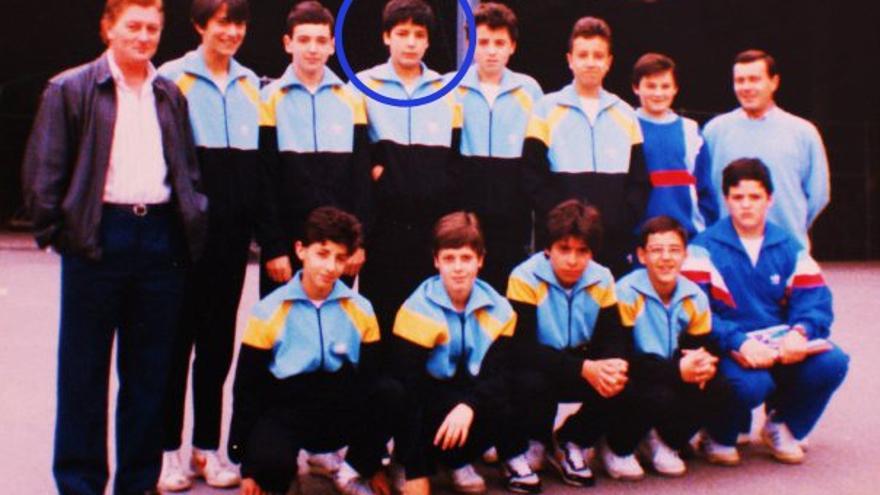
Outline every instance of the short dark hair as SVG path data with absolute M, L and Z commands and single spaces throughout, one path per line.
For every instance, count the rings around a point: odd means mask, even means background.
M 612 40 L 612 36 L 611 29 L 607 22 L 600 18 L 590 16 L 586 16 L 577 20 L 573 26 L 570 36 L 568 46 L 569 51 L 571 51 L 576 38 L 587 38 L 598 37 L 604 39 L 608 45 L 609 51 L 611 50 Z
M 433 30 L 435 19 L 433 11 L 429 5 L 422 0 L 390 0 L 385 6 L 383 10 L 382 21 L 382 29 L 383 33 L 388 33 L 397 25 L 409 21 L 416 25 L 425 27 L 429 33 Z
M 639 85 L 642 78 L 659 74 L 670 71 L 675 82 L 677 85 L 677 75 L 675 62 L 669 57 L 662 54 L 649 52 L 641 56 L 634 65 L 632 76 L 632 84 L 635 88 Z
M 307 0 L 298 3 L 292 7 L 288 14 L 286 21 L 286 34 L 291 34 L 296 26 L 302 24 L 325 24 L 329 25 L 331 36 L 333 33 L 335 20 L 332 12 L 319 2 L 315 0 Z
M 443 249 L 455 249 L 463 247 L 470 247 L 480 256 L 485 256 L 485 246 L 484 239 L 478 218 L 473 212 L 458 211 L 445 215 L 434 224 L 432 239 L 432 252 L 435 257 Z
M 328 241 L 343 245 L 348 249 L 349 255 L 362 245 L 362 228 L 360 223 L 354 215 L 332 206 L 322 206 L 313 210 L 307 217 L 304 230 L 303 245 L 308 246 L 315 243 L 321 243 Z
M 250 15 L 248 0 L 193 0 L 191 5 L 190 14 L 191 22 L 200 27 L 205 27 L 208 22 L 224 4 L 227 6 L 227 18 L 233 22 L 248 22 Z
M 651 218 L 644 222 L 640 230 L 639 236 L 640 240 L 640 247 L 646 248 L 649 236 L 662 233 L 673 232 L 678 235 L 684 245 L 688 244 L 688 235 L 686 230 L 678 221 L 671 217 L 666 215 L 660 215 Z
M 760 182 L 769 196 L 773 194 L 773 186 L 769 169 L 759 158 L 741 158 L 733 161 L 726 166 L 723 171 L 722 184 L 723 195 L 727 196 L 731 187 L 736 187 L 742 180 L 752 180 Z
M 518 40 L 518 21 L 514 12 L 506 5 L 495 2 L 482 2 L 473 10 L 475 27 L 485 25 L 493 30 L 500 29 L 506 29 L 512 41 L 515 42 Z
M 734 58 L 734 64 L 749 63 L 760 60 L 764 60 L 767 70 L 768 77 L 773 77 L 777 75 L 778 71 L 774 57 L 767 52 L 757 49 L 750 49 L 738 53 Z
M 600 249 L 603 235 L 603 228 L 600 213 L 596 208 L 576 199 L 571 199 L 558 204 L 548 213 L 546 222 L 547 234 L 547 241 L 546 248 L 550 248 L 554 243 L 569 237 L 574 237 L 583 241 L 593 253 Z

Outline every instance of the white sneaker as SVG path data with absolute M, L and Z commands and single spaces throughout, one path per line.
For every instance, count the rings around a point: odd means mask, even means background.
M 580 446 L 572 442 L 565 442 L 561 447 L 557 445 L 552 456 L 548 455 L 547 459 L 551 464 L 559 473 L 563 482 L 572 486 L 587 487 L 592 486 L 596 483 L 593 474 L 584 456 L 584 449 Z
M 481 494 L 486 492 L 486 483 L 482 476 L 478 474 L 471 464 L 467 464 L 451 471 L 451 478 L 453 490 L 459 493 L 470 494 Z
M 164 492 L 177 492 L 189 489 L 193 485 L 192 474 L 184 467 L 184 463 L 181 460 L 181 450 L 163 452 L 162 462 L 162 466 L 157 487 Z
M 725 466 L 734 466 L 740 464 L 740 457 L 736 446 L 731 446 L 723 445 L 714 441 L 708 433 L 704 432 L 700 435 L 699 444 L 699 449 L 710 463 Z
M 792 434 L 787 426 L 783 423 L 775 423 L 769 417 L 761 431 L 761 437 L 763 441 L 771 451 L 774 458 L 783 463 L 796 464 L 802 462 L 805 455 L 800 443 Z
M 607 473 L 614 479 L 629 481 L 637 481 L 643 479 L 645 474 L 644 471 L 633 454 L 622 456 L 615 454 L 606 443 L 608 442 L 602 442 L 600 449 L 600 453 Z
M 525 455 L 521 454 L 505 461 L 502 465 L 502 474 L 504 475 L 507 489 L 512 492 L 527 494 L 533 494 L 540 493 L 542 489 L 540 478 L 530 467 L 525 457 Z
M 319 476 L 333 480 L 340 467 L 343 462 L 342 456 L 337 451 L 322 453 L 313 453 L 306 450 L 307 458 L 307 463 L 309 470 L 309 474 Z
M 656 430 L 652 429 L 640 446 L 642 453 L 651 463 L 655 471 L 661 475 L 670 476 L 680 476 L 684 474 L 686 470 L 686 465 L 677 452 L 666 444 L 660 437 Z
M 543 471 L 546 452 L 544 444 L 535 440 L 529 440 L 529 447 L 525 454 L 525 458 L 531 470 L 535 472 Z
M 341 495 L 375 495 L 373 489 L 369 486 L 368 482 L 361 477 L 360 474 L 345 461 L 340 461 L 332 479 L 336 488 Z
M 216 450 L 204 450 L 193 448 L 191 460 L 191 467 L 197 476 L 204 478 L 205 482 L 211 487 L 224 488 L 237 486 L 240 482 L 240 475 L 237 467 L 230 464 L 223 459 L 218 454 Z

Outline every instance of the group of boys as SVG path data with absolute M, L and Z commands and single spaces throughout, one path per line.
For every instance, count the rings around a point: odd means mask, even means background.
M 801 227 L 788 232 L 767 221 L 775 185 L 760 159 L 735 159 L 756 129 L 730 115 L 707 126 L 705 144 L 695 123 L 670 111 L 678 89 L 674 62 L 661 54 L 646 54 L 634 65 L 633 88 L 642 105 L 637 111 L 601 86 L 611 66 L 611 30 L 602 19 L 583 17 L 572 27 L 567 58 L 574 82 L 546 96 L 533 78 L 506 68 L 518 40 L 516 16 L 505 5 L 484 1 L 475 10 L 475 61 L 453 92 L 426 105 L 399 107 L 372 100 L 325 66 L 334 51 L 333 14 L 315 0 L 300 2 L 289 12 L 283 44 L 292 61 L 282 76 L 261 90 L 256 75 L 233 59 L 244 38 L 249 14 L 247 0 L 193 0 L 191 20 L 202 41 L 197 49 L 155 70 L 149 62 L 161 31 L 162 2 L 109 0 L 101 30 L 110 49 L 96 66 L 112 74 L 119 106 L 99 223 L 59 225 L 60 200 L 72 194 L 55 148 L 35 130 L 25 165 L 26 185 L 42 242 L 65 254 L 62 339 L 74 339 L 80 324 L 71 308 L 76 284 L 89 284 L 85 274 L 137 270 L 113 230 L 96 236 L 87 229 L 168 229 L 175 262 L 163 289 L 163 315 L 180 314 L 176 325 L 150 321 L 148 325 L 177 328 L 159 343 L 168 359 L 154 360 L 151 390 L 164 390 L 164 400 L 135 399 L 150 405 L 128 429 L 163 433 L 161 474 L 154 460 L 159 439 L 129 445 L 117 476 L 117 493 L 127 493 L 157 477 L 162 491 L 187 490 L 193 481 L 181 455 L 183 406 L 191 353 L 194 420 L 190 468 L 214 487 L 241 485 L 243 495 L 285 492 L 295 477 L 298 452 L 307 449 L 311 470 L 330 476 L 342 494 L 365 495 L 386 491 L 381 465 L 393 437 L 392 485 L 406 494 L 428 493 L 437 464 L 448 466 L 455 490 L 475 494 L 487 488 L 471 464 L 488 448 L 495 446 L 509 490 L 538 493 L 545 458 L 569 485 L 592 486 L 590 460 L 595 448 L 611 478 L 634 480 L 644 477 L 636 450 L 662 475 L 682 475 L 687 468 L 678 453 L 701 428 L 700 445 L 711 463 L 737 464 L 736 436 L 750 427 L 750 409 L 766 402 L 768 418 L 761 434 L 777 460 L 801 462 L 804 440 L 846 373 L 847 356 L 828 340 L 832 298 L 807 247 L 806 230 L 827 202 L 819 183 L 795 194 L 797 174 L 828 172 L 816 130 L 771 106 L 778 79 L 771 57 L 753 50 L 738 56 L 734 83 L 746 113 L 756 106 L 778 135 L 794 125 L 812 160 L 806 170 L 771 172 L 781 180 L 786 204 L 778 218 Z M 433 94 L 449 80 L 423 64 L 434 22 L 433 10 L 423 0 L 390 0 L 383 10 L 382 29 L 390 60 L 358 74 L 360 81 L 385 96 L 406 100 Z M 172 181 L 160 195 L 130 192 L 145 176 L 123 169 L 139 149 L 130 112 L 155 98 L 126 92 L 132 62 L 156 88 L 160 125 L 171 115 L 158 102 L 175 89 L 154 82 L 155 74 L 173 81 L 187 104 L 174 106 L 174 115 L 190 126 L 193 138 L 158 160 Z M 61 361 L 55 471 L 62 493 L 86 493 L 106 481 L 105 453 L 77 450 L 70 368 Z M 222 390 L 233 356 L 235 325 L 250 241 L 255 234 L 261 248 L 260 302 L 253 310 L 239 351 L 228 453 L 241 472 L 219 454 Z M 50 83 L 41 112 L 54 111 L 72 84 L 80 82 L 68 74 Z M 554 430 L 558 402 L 580 402 L 582 407 Z M 766 343 L 748 332 L 786 324 L 780 339 Z M 142 316 L 124 316 L 103 326 L 143 327 Z M 205 192 L 210 206 L 206 220 L 189 211 L 205 201 L 189 188 Z M 187 243 L 194 260 L 181 272 L 179 246 Z M 85 458 L 103 477 L 75 468 Z M 98 259 L 102 265 L 81 265 L 78 256 Z M 158 150 L 173 141 L 164 127 Z M 77 385 L 100 393 L 107 384 Z M 765 74 L 748 73 L 757 64 Z

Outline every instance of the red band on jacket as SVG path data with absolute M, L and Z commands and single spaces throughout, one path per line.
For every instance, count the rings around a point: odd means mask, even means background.
M 696 179 L 687 170 L 670 170 L 668 171 L 659 171 L 650 173 L 650 180 L 653 187 L 685 186 L 696 185 Z

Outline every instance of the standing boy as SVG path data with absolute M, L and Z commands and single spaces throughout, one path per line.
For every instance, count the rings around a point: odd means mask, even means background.
M 757 158 L 737 159 L 724 169 L 722 186 L 729 215 L 694 239 L 684 270 L 688 277 L 700 284 L 710 298 L 713 315 L 713 332 L 719 332 L 722 355 L 717 369 L 730 383 L 733 402 L 704 439 L 703 446 L 711 462 L 735 465 L 740 459 L 735 445 L 738 432 L 750 423 L 752 409 L 766 401 L 769 414 L 760 435 L 778 461 L 797 464 L 805 458 L 800 442 L 816 424 L 834 392 L 847 374 L 849 357 L 833 343 L 829 349 L 817 354 L 809 353 L 809 340 L 828 337 L 833 319 L 831 294 L 817 264 L 795 235 L 768 221 L 774 190 L 768 167 Z M 784 335 L 772 346 L 747 332 L 785 324 Z
M 683 226 L 667 215 L 648 219 L 642 226 L 637 256 L 644 268 L 637 269 L 619 281 L 617 287 L 618 303 L 623 326 L 633 333 L 636 354 L 632 366 L 641 368 L 640 373 L 647 378 L 653 395 L 660 398 L 661 407 L 653 411 L 650 426 L 654 427 L 643 444 L 645 457 L 651 462 L 655 471 L 666 476 L 678 476 L 685 473 L 686 467 L 678 453 L 713 414 L 718 412 L 718 394 L 723 391 L 716 378 L 717 351 L 711 337 L 711 317 L 708 299 L 697 285 L 679 274 L 686 255 L 687 233 Z
M 262 90 L 267 112 L 261 127 L 261 152 L 266 170 L 266 183 L 259 234 L 262 246 L 260 293 L 264 296 L 290 279 L 298 261 L 291 249 L 295 240 L 302 238 L 305 218 L 314 208 L 327 205 L 335 206 L 365 218 L 365 191 L 369 186 L 369 147 L 363 102 L 352 93 L 326 64 L 335 49 L 333 33 L 334 16 L 319 1 L 298 2 L 287 16 L 287 29 L 283 39 L 284 48 L 291 57 L 291 63 L 281 77 Z M 349 258 L 345 275 L 356 276 L 364 260 L 364 250 L 359 247 Z
M 592 486 L 594 479 L 585 450 L 591 455 L 601 436 L 607 437 L 601 449 L 606 468 L 612 477 L 633 480 L 642 478 L 644 474 L 633 453 L 646 428 L 646 408 L 637 398 L 628 360 L 633 352 L 632 334 L 622 328 L 618 312 L 613 279 L 609 270 L 592 259 L 593 253 L 601 244 L 602 228 L 598 211 L 577 200 L 568 200 L 551 209 L 546 220 L 546 247 L 516 267 L 510 277 L 507 294 L 520 319 L 516 340 L 517 362 L 522 364 L 513 392 L 513 410 L 521 422 L 519 428 L 546 446 L 555 445 L 553 454 L 547 458 L 559 472 L 564 482 L 576 486 Z M 558 402 L 583 402 L 581 409 L 567 419 L 554 436 L 553 429 Z
M 538 245 L 547 245 L 543 228 L 548 211 L 564 200 L 574 198 L 585 201 L 598 209 L 604 222 L 605 242 L 603 248 L 594 253 L 598 262 L 608 267 L 615 276 L 621 276 L 630 270 L 637 226 L 643 217 L 650 187 L 645 169 L 642 147 L 642 134 L 634 111 L 626 102 L 603 89 L 602 83 L 611 66 L 611 30 L 605 21 L 592 17 L 583 17 L 574 24 L 569 41 L 568 63 L 574 77 L 573 82 L 559 91 L 544 96 L 537 104 L 529 125 L 523 153 L 528 173 L 523 181 L 535 205 Z
M 684 226 L 689 236 L 694 236 L 712 223 L 717 216 L 716 196 L 712 190 L 708 156 L 705 152 L 697 123 L 692 120 L 678 115 L 671 108 L 678 91 L 678 85 L 675 62 L 667 56 L 655 53 L 647 53 L 638 59 L 633 69 L 632 86 L 641 103 L 637 113 L 644 140 L 643 147 L 647 171 L 652 187 L 644 216 L 645 220 L 661 215 L 670 216 Z
M 457 182 L 450 170 L 456 166 L 460 141 L 461 109 L 451 94 L 428 104 L 404 107 L 390 105 L 365 97 L 370 140 L 373 144 L 371 173 L 372 181 L 373 221 L 366 243 L 370 258 L 364 269 L 360 287 L 374 302 L 381 327 L 390 331 L 397 310 L 415 286 L 430 275 L 430 230 L 435 221 L 455 204 L 453 185 Z M 389 61 L 359 73 L 358 78 L 371 89 L 385 96 L 405 100 L 432 95 L 444 85 L 443 76 L 425 66 L 422 60 L 429 45 L 429 37 L 434 24 L 434 15 L 430 6 L 422 0 L 390 0 L 384 8 L 382 20 L 383 40 L 389 51 Z
M 192 0 L 191 20 L 202 41 L 198 48 L 160 67 L 159 73 L 175 82 L 186 97 L 205 191 L 210 202 L 208 240 L 204 256 L 189 270 L 179 326 L 179 332 L 165 404 L 164 456 L 159 488 L 168 491 L 186 490 L 193 482 L 182 458 L 181 445 L 187 380 L 191 354 L 196 350 L 192 365 L 193 419 L 191 469 L 211 486 L 228 487 L 239 483 L 238 472 L 218 455 L 224 386 L 233 356 L 236 320 L 253 229 L 253 203 L 257 193 L 259 170 L 257 155 L 260 103 L 258 77 L 233 58 L 244 40 L 249 12 L 247 0 Z
M 461 150 L 463 165 L 461 183 L 464 190 L 463 207 L 478 214 L 486 241 L 487 258 L 480 276 L 497 290 L 503 292 L 510 272 L 530 251 L 531 233 L 531 211 L 524 197 L 522 181 L 522 148 L 529 117 L 533 106 L 542 95 L 541 88 L 532 77 L 507 69 L 508 62 L 516 49 L 518 38 L 517 18 L 510 8 L 500 3 L 487 2 L 478 4 L 474 12 L 476 30 L 475 63 L 470 67 L 459 85 L 458 97 L 463 109 L 463 120 Z
M 297 472 L 297 454 L 302 447 L 317 452 L 336 451 L 349 444 L 347 457 L 333 477 L 337 490 L 346 495 L 372 495 L 372 490 L 363 479 L 379 470 L 391 424 L 387 408 L 401 400 L 401 395 L 390 381 L 382 380 L 377 372 L 379 331 L 370 303 L 340 281 L 349 257 L 360 245 L 360 225 L 352 215 L 333 207 L 319 207 L 307 217 L 302 239 L 296 241 L 295 251 L 303 266 L 287 283 L 259 302 L 253 310 L 241 346 L 234 387 L 233 415 L 229 443 L 229 458 L 241 463 L 243 495 L 256 495 L 266 491 L 285 493 Z

